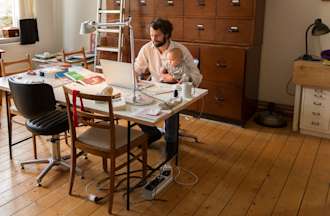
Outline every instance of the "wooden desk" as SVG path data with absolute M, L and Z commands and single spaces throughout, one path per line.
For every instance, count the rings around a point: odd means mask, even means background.
M 329 136 L 325 134 L 330 134 L 330 126 L 328 120 L 330 116 L 326 113 L 330 113 L 330 105 L 329 101 L 330 97 L 330 66 L 325 65 L 320 62 L 305 61 L 299 60 L 294 63 L 293 74 L 293 81 L 296 85 L 295 102 L 294 107 L 293 130 L 297 132 L 299 128 L 303 132 L 313 135 L 327 137 Z M 309 121 L 310 125 L 309 126 L 307 121 Z
M 183 99 L 182 102 L 171 109 L 163 112 L 158 117 L 154 118 L 147 118 L 137 114 L 136 111 L 142 107 L 127 104 L 125 109 L 116 110 L 114 104 L 114 116 L 121 119 L 127 120 L 128 124 L 128 138 L 127 161 L 129 162 L 130 154 L 130 128 L 135 125 L 130 122 L 153 126 L 157 126 L 160 122 L 167 119 L 185 109 L 193 103 L 207 95 L 208 90 L 204 89 L 196 88 L 193 97 L 188 99 Z M 68 84 L 67 85 L 75 88 L 82 92 L 87 91 L 90 93 L 99 93 L 101 88 L 105 88 L 106 84 L 105 82 L 97 85 L 91 85 L 87 87 L 83 87 L 82 85 L 74 83 Z M 84 101 L 84 107 L 88 109 L 104 112 L 108 109 L 106 104 L 97 104 L 92 101 Z M 56 100 L 61 103 L 65 102 L 64 94 L 63 90 L 61 86 L 56 86 L 58 87 L 54 87 L 54 92 Z M 0 90 L 6 91 L 7 96 L 10 91 L 8 81 L 8 77 L 0 77 Z M 129 182 L 130 176 L 130 164 L 128 162 L 127 171 L 127 195 L 126 204 L 128 210 L 129 208 L 129 198 L 130 186 Z M 156 83 L 153 87 L 148 88 L 146 91 L 152 92 L 152 88 L 161 88 L 161 90 L 165 90 L 164 88 L 174 87 L 168 84 Z M 172 97 L 172 92 L 167 94 L 163 94 L 155 97 L 160 99 L 165 100 Z M 124 96 L 132 93 L 132 90 L 120 88 L 117 89 L 121 91 L 123 98 Z M 157 170 L 163 165 L 168 162 L 169 158 L 165 161 L 164 161 L 151 171 L 147 176 L 151 176 L 151 174 Z M 97 75 L 101 75 L 96 73 L 95 73 L 81 67 L 80 66 L 79 73 L 87 73 Z M 159 101 L 155 101 L 155 102 L 151 104 L 143 107 L 150 108 L 159 107 Z M 177 135 L 176 145 L 180 144 Z M 43 82 L 49 82 L 46 77 Z M 176 124 L 179 125 L 179 120 Z

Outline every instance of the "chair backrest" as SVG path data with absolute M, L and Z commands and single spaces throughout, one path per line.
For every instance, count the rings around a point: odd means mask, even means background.
M 31 119 L 48 112 L 56 109 L 56 102 L 52 86 L 48 84 L 44 83 L 29 84 L 17 82 L 12 77 L 8 80 L 11 93 L 15 104 L 17 109 L 21 115 L 28 119 Z
M 77 51 L 73 51 L 67 52 L 63 49 L 62 51 L 63 57 L 63 62 L 71 64 L 82 63 L 85 68 L 88 68 L 87 60 L 84 48 L 82 47 L 81 49 Z M 67 60 L 71 57 L 73 57 L 74 56 L 79 56 L 79 58 L 75 58 L 73 61 Z
M 3 61 L 5 60 L 1 59 L 1 76 L 6 76 L 24 72 L 31 70 L 32 70 L 32 63 L 31 58 L 29 54 L 27 54 L 26 58 L 13 61 Z M 12 68 L 9 68 L 10 67 Z
M 89 110 L 85 110 L 77 107 L 75 111 L 72 103 L 73 99 L 72 100 L 73 94 L 73 90 L 63 86 L 64 91 L 66 100 L 66 105 L 67 113 L 69 121 L 70 130 L 72 141 L 73 146 L 76 139 L 76 127 L 74 123 L 74 112 L 76 112 L 77 118 L 81 122 L 85 125 L 97 128 L 109 129 L 110 138 L 109 143 L 110 149 L 115 150 L 115 139 L 116 141 L 115 132 L 115 128 L 113 110 L 112 102 L 113 96 L 108 96 L 87 94 L 79 92 L 76 92 L 76 101 L 80 100 L 84 101 L 88 100 L 93 101 L 96 103 L 107 103 L 108 110 L 106 114 Z

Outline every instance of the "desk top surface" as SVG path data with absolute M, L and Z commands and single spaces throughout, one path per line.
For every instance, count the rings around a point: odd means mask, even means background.
M 159 107 L 160 101 L 167 101 L 172 98 L 173 92 L 169 91 L 175 86 L 169 84 L 155 83 L 154 86 L 144 89 L 143 92 L 155 98 L 154 102 L 149 105 L 139 106 L 133 105 L 126 102 L 125 98 L 132 95 L 132 90 L 118 87 L 113 87 L 115 92 L 120 92 L 122 96 L 122 99 L 113 101 L 114 113 L 115 117 L 132 121 L 138 123 L 153 126 L 186 108 L 203 97 L 208 93 L 208 90 L 197 88 L 194 89 L 192 98 L 186 99 L 182 99 L 182 102 L 168 110 L 161 110 L 160 114 L 155 116 L 151 115 L 149 116 L 145 114 L 148 110 L 156 109 Z M 98 94 L 107 86 L 106 82 L 94 85 L 83 86 L 83 85 L 65 80 L 61 85 L 59 79 L 49 78 L 43 78 L 42 82 L 50 83 L 54 88 L 54 93 L 58 102 L 65 103 L 64 92 L 62 86 L 65 85 L 70 88 L 76 89 L 82 92 L 87 92 L 91 94 Z M 84 107 L 97 111 L 103 112 L 107 112 L 107 104 L 97 104 L 92 101 L 84 101 Z M 8 77 L 0 77 L 0 89 L 9 92 Z M 83 68 L 79 67 L 83 72 L 92 75 L 101 75 L 101 74 L 92 72 Z M 35 78 L 40 82 L 41 77 L 34 75 L 29 75 L 30 77 Z M 15 75 L 16 77 L 23 75 Z
M 293 71 L 293 82 L 298 85 L 323 88 L 329 89 L 330 87 L 330 66 L 322 64 L 322 62 L 308 61 L 299 60 L 294 62 Z

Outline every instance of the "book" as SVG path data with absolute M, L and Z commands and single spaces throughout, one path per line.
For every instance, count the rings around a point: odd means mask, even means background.
M 80 73 L 79 73 L 75 71 L 71 71 L 64 73 L 64 75 L 75 82 L 81 83 L 83 85 L 93 85 L 101 83 L 105 81 L 105 80 L 102 76 L 98 75 L 85 76 Z

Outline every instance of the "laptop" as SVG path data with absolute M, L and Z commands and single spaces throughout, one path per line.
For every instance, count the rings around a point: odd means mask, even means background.
M 132 64 L 123 62 L 119 62 L 110 60 L 100 59 L 100 62 L 102 69 L 104 75 L 107 79 L 108 84 L 115 86 L 132 89 L 134 88 L 134 76 L 132 72 L 133 69 Z
M 130 63 L 121 62 L 103 59 L 100 59 L 100 62 L 103 72 L 104 75 L 107 79 L 108 84 L 115 86 L 131 89 L 135 88 L 134 87 L 134 78 L 135 78 L 132 72 L 133 68 L 132 64 Z M 153 84 L 149 82 L 139 82 L 138 85 L 138 89 L 142 89 L 147 88 L 153 86 Z

